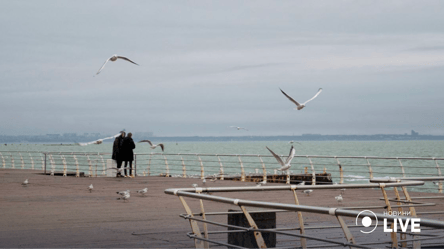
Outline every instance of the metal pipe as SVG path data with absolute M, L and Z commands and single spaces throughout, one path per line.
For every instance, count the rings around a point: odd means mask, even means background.
M 360 213 L 359 211 L 339 209 L 335 208 L 329 208 L 323 207 L 311 206 L 288 204 L 265 202 L 236 199 L 211 195 L 204 195 L 182 191 L 173 191 L 169 190 L 165 190 L 165 193 L 169 194 L 193 198 L 197 199 L 201 199 L 242 206 L 259 207 L 263 208 L 280 209 L 292 211 L 297 211 L 315 213 L 330 215 L 333 213 L 337 216 L 344 216 L 356 218 Z M 440 228 L 444 228 L 444 222 L 435 220 L 425 219 L 421 219 L 421 226 Z M 386 219 L 389 221 L 393 221 L 397 219 L 403 220 L 404 223 L 408 218 L 401 216 L 392 216 L 379 213 L 375 215 L 378 220 L 382 220 Z

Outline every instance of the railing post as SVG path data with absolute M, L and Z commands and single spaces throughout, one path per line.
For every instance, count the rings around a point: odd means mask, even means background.
M 0 151 L 0 155 L 2 159 L 2 167 L 5 168 L 6 167 L 6 163 L 4 158 L 1 152 Z
M 263 171 L 263 181 L 267 182 L 267 173 L 266 168 L 261 156 L 259 154 L 258 156 L 261 162 Z
M 305 230 L 303 218 L 302 213 L 303 212 L 297 211 L 298 218 L 300 229 L 300 234 L 305 235 Z M 291 188 L 293 192 L 295 200 L 295 204 L 298 205 L 300 205 L 298 199 L 296 191 L 297 186 L 295 185 L 291 185 Z M 304 249 L 308 248 L 307 247 L 306 243 L 306 239 L 304 238 L 302 238 L 300 239 L 301 243 L 301 247 Z
M 25 166 L 23 158 L 21 153 L 19 153 L 21 162 L 21 169 L 24 169 L 24 165 Z
M 402 174 L 403 177 L 407 177 L 405 175 L 405 171 L 401 161 L 399 158 L 397 158 L 398 162 L 399 162 Z
M 137 176 L 137 154 L 134 154 L 134 167 L 133 171 L 135 171 L 131 173 L 133 173 L 132 176 L 135 177 Z
M 369 161 L 369 158 L 368 160 L 366 156 L 365 159 L 367 160 L 367 164 L 369 169 L 369 175 L 370 179 L 373 179 L 373 173 L 371 165 Z
M 345 222 L 340 216 L 336 215 L 336 217 L 341 226 L 342 229 L 348 242 L 352 244 L 356 244 L 353 236 L 348 228 L 348 227 Z M 350 246 L 350 248 L 354 248 L 352 247 Z
M 245 173 L 244 169 L 243 164 L 239 155 L 238 154 L 238 159 L 240 163 L 241 171 L 241 181 L 244 182 L 245 182 Z
M 198 159 L 200 163 L 201 169 L 201 178 L 202 180 L 205 179 L 204 168 L 203 163 L 199 155 L 198 158 Z
M 78 160 L 76 156 L 77 155 L 73 155 L 74 161 L 75 159 L 76 171 L 76 177 L 80 177 L 79 166 Z
M 151 152 L 149 159 L 147 167 L 147 175 L 150 176 L 150 168 L 152 156 L 152 154 Z
M 344 181 L 343 170 L 342 166 L 338 158 L 336 156 L 333 158 L 335 158 L 339 167 L 340 175 L 340 182 L 338 183 L 343 184 Z
M 104 160 L 103 155 L 100 155 L 101 160 L 102 164 L 102 175 L 105 176 L 106 176 L 106 164 Z
M 92 171 L 92 163 L 90 159 L 89 155 L 85 155 L 87 156 L 87 159 L 89 167 L 89 177 L 92 177 L 93 172 Z
M 31 153 L 28 153 L 30 158 L 31 164 L 31 169 L 34 170 L 34 164 L 35 166 L 34 162 L 33 157 L 32 158 Z
M 387 211 L 388 213 L 392 213 L 393 209 L 392 211 L 391 205 L 386 192 L 385 189 L 385 185 L 384 183 L 380 183 L 380 185 L 381 191 L 382 191 L 386 206 L 387 206 Z M 397 233 L 395 232 L 391 232 L 392 246 L 392 248 L 396 248 L 400 247 L 398 245 Z M 392 231 L 394 231 L 394 223 L 392 223 L 391 226 Z
M 435 162 L 439 177 L 440 176 L 442 176 L 440 168 L 438 163 L 436 159 L 437 158 L 433 158 L 433 159 Z M 443 187 L 441 179 L 438 183 L 438 187 L 439 193 L 443 193 Z
M 397 200 L 400 201 L 401 199 L 401 198 L 398 191 L 397 187 L 394 187 L 393 189 Z M 402 215 L 404 215 L 403 210 L 402 206 L 401 208 L 402 203 L 401 202 L 397 202 L 398 208 L 398 212 Z M 405 233 L 401 233 L 400 236 L 400 240 L 406 240 L 407 237 Z M 401 242 L 401 247 L 407 247 L 407 242 Z M 400 180 L 397 181 L 400 182 Z
M 62 162 L 64 166 L 63 172 L 63 176 L 66 177 L 67 175 L 67 164 L 64 156 L 62 155 L 60 155 L 60 156 L 62 160 Z
M 55 168 L 56 168 L 55 162 L 51 153 L 49 156 L 51 164 L 51 176 L 54 176 L 55 172 Z
M 412 201 L 412 200 L 408 192 L 406 187 L 404 186 L 400 187 L 402 188 L 405 198 L 409 203 L 409 209 L 411 217 L 417 217 L 416 211 L 414 207 L 412 206 L 410 206 Z M 413 241 L 413 248 L 416 249 L 420 249 L 421 247 L 421 242 L 419 241 Z M 413 239 L 415 239 L 419 236 L 416 235 L 413 235 Z
M 181 155 L 182 169 L 182 177 L 185 178 L 187 177 L 186 172 L 186 167 L 182 156 Z
M 312 162 L 311 157 L 310 159 L 307 155 L 307 157 L 309 160 L 311 166 L 312 172 L 312 185 L 316 185 L 316 176 L 313 163 Z
M 10 151 L 11 164 L 11 166 L 14 170 L 15 168 L 14 159 L 12 153 Z
M 44 159 L 42 155 L 40 155 L 42 164 L 42 171 L 43 169 L 46 175 L 46 155 L 45 153 L 45 157 Z
M 189 218 L 190 224 L 190 225 L 195 236 L 201 238 L 203 238 L 202 237 L 197 221 L 190 219 Z M 187 215 L 190 217 L 194 217 L 194 216 L 190 208 L 182 196 L 179 196 L 179 198 L 186 211 Z M 203 241 L 202 241 L 198 239 L 194 239 L 196 249 L 197 248 L 205 248 L 204 245 Z
M 166 177 L 169 177 L 169 166 L 167 160 L 167 159 L 164 154 L 165 165 L 166 167 Z
M 219 156 L 216 155 L 218 159 L 220 165 L 219 174 L 220 176 L 220 180 L 224 180 L 224 172 L 223 165 Z
M 254 220 L 244 206 L 240 206 L 240 207 L 244 214 L 250 226 L 254 228 L 254 229 L 258 229 L 258 227 L 255 222 Z M 267 248 L 267 247 L 262 236 L 261 232 L 255 231 L 254 234 L 258 247 L 259 248 Z
M 206 216 L 204 208 L 203 201 L 204 200 L 200 199 L 200 204 L 202 215 L 203 220 L 206 220 Z M 204 232 L 204 238 L 207 239 L 209 238 L 208 234 L 207 223 L 204 222 L 203 224 Z M 208 241 L 204 241 L 204 246 L 205 248 L 209 248 L 209 244 Z M 199 194 L 201 194 L 200 192 Z

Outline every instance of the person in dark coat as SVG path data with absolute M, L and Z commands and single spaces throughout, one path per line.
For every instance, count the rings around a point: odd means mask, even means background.
M 120 136 L 116 138 L 113 144 L 113 146 L 112 159 L 116 160 L 118 170 L 119 169 L 120 169 L 122 164 L 123 158 L 122 149 L 123 143 L 125 136 L 125 132 L 122 131 Z M 120 172 L 117 172 L 116 178 L 117 177 L 122 176 Z
M 134 160 L 133 149 L 135 149 L 135 144 L 132 138 L 132 133 L 128 133 L 127 137 L 124 138 L 122 146 L 122 160 L 126 163 L 124 164 L 125 170 L 124 169 L 126 177 L 127 176 L 131 176 L 132 168 L 132 161 Z M 126 169 L 128 162 L 129 164 L 129 173 L 127 173 L 127 169 Z

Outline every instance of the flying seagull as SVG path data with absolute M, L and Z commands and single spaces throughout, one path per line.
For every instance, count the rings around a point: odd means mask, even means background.
M 241 130 L 242 129 L 248 131 L 248 129 L 241 127 L 234 126 L 230 126 L 230 128 L 236 128 L 237 130 Z
M 267 147 L 266 147 L 272 154 L 278 162 L 282 167 L 276 170 L 283 171 L 287 171 L 291 166 L 291 164 L 290 164 L 295 155 L 295 151 L 296 152 L 293 146 L 292 146 L 290 150 L 290 151 L 289 155 L 284 163 L 281 158 L 270 149 Z
M 114 55 L 112 56 L 106 60 L 102 67 L 99 70 L 96 74 L 97 75 L 101 72 L 107 63 L 107 62 L 111 60 L 112 61 L 114 62 L 115 61 L 118 59 L 122 59 L 132 63 L 136 65 L 138 65 L 138 64 L 125 57 L 116 55 Z
M 315 96 L 305 102 L 301 104 L 299 103 L 291 97 L 285 93 L 282 89 L 280 89 L 283 94 L 291 101 L 297 106 L 295 109 L 300 110 L 304 108 L 306 104 L 307 103 L 315 98 L 321 93 L 322 89 L 323 88 L 319 88 L 318 92 L 315 95 Z
M 104 138 L 89 142 L 85 143 L 75 143 L 78 145 L 82 146 L 86 146 L 92 144 L 102 144 L 103 142 L 103 140 L 112 139 L 117 137 L 121 135 L 121 133 L 117 134 L 113 136 Z
M 145 142 L 149 143 L 151 147 L 151 149 L 154 149 L 158 146 L 160 146 L 163 152 L 164 150 L 164 145 L 162 143 L 158 144 L 154 144 L 149 140 L 142 140 L 137 143 Z

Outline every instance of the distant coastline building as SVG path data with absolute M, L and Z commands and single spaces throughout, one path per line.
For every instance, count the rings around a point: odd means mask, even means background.
M 411 136 L 418 136 L 419 134 L 419 132 L 415 132 L 414 130 L 411 130 Z

